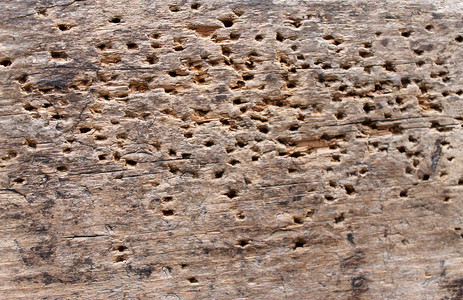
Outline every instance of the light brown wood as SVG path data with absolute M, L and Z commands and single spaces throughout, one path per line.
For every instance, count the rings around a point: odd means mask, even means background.
M 46 1 L 17 0 L 0 2 L 0 185 L 0 299 L 463 299 L 463 221 L 462 217 L 463 159 L 462 5 L 457 1 L 202 1 Z

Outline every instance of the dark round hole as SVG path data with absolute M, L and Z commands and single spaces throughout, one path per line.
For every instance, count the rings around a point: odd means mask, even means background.
M 215 173 L 215 178 L 221 178 L 223 176 L 224 172 L 224 170 L 222 170 Z
M 162 213 L 164 216 L 172 216 L 174 215 L 174 211 L 172 210 L 163 210 Z
M 14 182 L 20 184 L 24 182 L 25 180 L 22 178 L 18 178 L 14 180 Z
M 191 277 L 187 279 L 190 283 L 198 283 L 198 281 L 195 277 Z
M 242 239 L 243 240 L 239 240 L 237 244 L 241 247 L 244 247 L 248 245 L 250 243 L 246 240 Z
M 131 43 L 127 43 L 127 48 L 133 50 L 133 49 L 137 49 L 138 47 L 139 46 L 135 43 L 129 42 Z
M 119 17 L 114 17 L 109 21 L 112 23 L 120 23 L 121 22 L 121 18 Z
M 64 31 L 66 31 L 70 29 L 72 27 L 69 25 L 64 24 L 60 24 L 57 26 L 59 30 Z
M 8 58 L 0 60 L 0 65 L 5 66 L 3 67 L 7 67 L 11 65 L 12 63 L 13 62 L 9 59 Z
M 63 172 L 67 171 L 69 169 L 65 166 L 58 166 L 57 169 L 58 171 Z
M 303 239 L 300 239 L 296 240 L 294 244 L 293 249 L 294 250 L 298 248 L 302 248 L 305 244 L 306 243 Z
M 234 24 L 232 20 L 227 19 L 225 20 L 221 20 L 221 21 L 224 25 L 226 27 L 230 27 L 234 25 L 232 24 Z
M 132 166 L 134 166 L 138 163 L 134 160 L 126 159 L 126 164 Z

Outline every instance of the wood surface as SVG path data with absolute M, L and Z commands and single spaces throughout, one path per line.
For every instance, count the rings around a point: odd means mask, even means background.
M 208 1 L 2 0 L 0 10 L 0 299 L 463 299 L 463 4 L 459 1 L 255 1 Z

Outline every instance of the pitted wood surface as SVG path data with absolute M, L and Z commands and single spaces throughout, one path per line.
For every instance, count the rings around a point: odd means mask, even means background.
M 0 160 L 0 299 L 461 299 L 463 295 L 463 224 L 462 213 L 463 35 L 462 6 L 458 1 L 223 1 L 41 1 L 1 1 L 0 6 Z

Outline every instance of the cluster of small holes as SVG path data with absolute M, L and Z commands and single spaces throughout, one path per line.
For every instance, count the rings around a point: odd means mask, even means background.
M 217 66 L 225 67 L 237 75 L 228 88 L 232 95 L 226 100 L 239 116 L 221 116 L 218 123 L 213 109 L 192 109 L 193 114 L 179 113 L 172 107 L 161 110 L 160 114 L 176 120 L 194 120 L 195 127 L 184 129 L 179 132 L 188 143 L 210 152 L 221 149 L 228 155 L 223 165 L 207 173 L 208 178 L 217 179 L 219 183 L 228 180 L 230 174 L 250 160 L 255 167 L 268 161 L 262 151 L 253 147 L 265 138 L 273 141 L 277 147 L 277 159 L 289 162 L 283 166 L 284 177 L 295 178 L 304 172 L 304 168 L 292 162 L 314 158 L 319 148 L 323 162 L 329 166 L 322 170 L 330 175 L 347 165 L 346 143 L 353 136 L 344 134 L 323 134 L 309 141 L 303 140 L 302 135 L 312 129 L 310 122 L 312 116 L 319 116 L 331 110 L 321 103 L 300 104 L 291 102 L 292 97 L 306 84 L 301 78 L 308 72 L 314 71 L 316 83 L 332 99 L 334 108 L 331 113 L 333 127 L 345 124 L 358 126 L 360 139 L 367 137 L 367 146 L 384 154 L 395 149 L 375 136 L 386 133 L 401 136 L 407 131 L 397 122 L 389 126 L 385 119 L 395 119 L 418 108 L 427 112 L 443 113 L 444 108 L 432 98 L 433 80 L 444 84 L 450 80 L 452 75 L 442 67 L 429 73 L 429 78 L 417 78 L 404 74 L 393 82 L 388 76 L 397 76 L 403 66 L 392 58 L 377 65 L 368 62 L 373 58 L 378 58 L 380 52 L 377 48 L 383 33 L 377 32 L 357 43 L 355 50 L 355 59 L 338 62 L 329 58 L 313 58 L 304 51 L 304 47 L 285 30 L 277 30 L 272 34 L 255 32 L 249 37 L 257 45 L 273 42 L 283 50 L 275 55 L 279 70 L 276 86 L 281 86 L 280 94 L 267 94 L 261 98 L 249 99 L 243 96 L 248 91 L 265 93 L 273 84 L 263 84 L 256 88 L 253 84 L 262 78 L 263 55 L 259 49 L 242 54 L 238 46 L 248 35 L 240 29 L 243 23 L 239 18 L 239 13 L 235 17 L 218 18 L 220 27 L 199 26 L 192 29 L 203 39 L 202 33 L 213 42 L 217 44 L 221 58 L 208 54 L 198 55 L 198 60 L 188 60 L 182 67 L 163 70 L 163 75 L 175 84 L 158 86 L 148 78 L 131 79 L 125 86 L 128 91 L 118 94 L 110 90 L 117 82 L 119 74 L 100 74 L 98 80 L 106 85 L 109 90 L 98 90 L 98 99 L 102 101 L 125 100 L 133 93 L 147 93 L 159 87 L 170 96 L 182 95 L 185 88 L 209 88 L 216 80 L 210 70 Z M 130 53 L 142 52 L 145 67 L 158 67 L 158 62 L 164 58 L 161 50 L 166 48 L 167 35 L 156 32 L 148 34 L 150 52 L 144 52 L 144 41 L 126 40 L 121 45 Z M 238 139 L 234 145 L 223 146 L 222 142 L 215 137 L 201 138 L 201 125 L 215 122 L 231 134 L 243 129 L 257 132 L 251 139 Z M 406 144 L 394 148 L 409 162 L 405 170 L 405 174 L 415 174 L 421 181 L 430 181 L 434 175 L 428 170 L 420 168 L 424 154 Z M 345 181 L 330 180 L 322 197 L 329 203 L 335 203 L 344 197 L 350 199 L 357 196 L 362 189 Z M 113 136 L 100 133 L 100 129 L 83 122 L 75 129 L 80 138 L 92 137 L 93 141 L 103 143 L 114 138 L 121 145 L 131 142 L 127 132 L 119 132 Z M 144 161 L 126 154 L 122 145 L 118 151 L 96 152 L 95 157 L 102 163 L 112 160 L 131 170 L 145 167 Z M 102 64 L 110 66 L 123 63 L 123 54 L 118 52 L 121 46 L 115 42 L 102 42 L 94 45 Z M 320 36 L 320 41 L 335 53 L 339 53 L 353 43 L 335 32 Z M 59 86 L 33 86 L 28 74 L 16 78 L 22 90 L 28 93 L 39 92 L 44 96 L 60 90 Z M 362 68 L 364 75 L 381 72 L 388 75 L 381 79 L 372 79 L 368 82 L 351 83 L 335 73 L 349 74 L 349 70 Z M 173 160 L 193 158 L 191 154 L 180 149 L 169 149 L 156 143 L 155 150 Z M 268 111 L 291 110 L 295 117 L 284 123 L 283 129 L 278 126 L 278 122 L 268 121 Z M 180 54 L 189 51 L 190 41 L 181 35 L 171 38 L 169 51 Z M 432 50 L 411 47 L 410 52 L 417 60 L 411 65 L 418 68 L 425 67 L 430 64 L 426 53 Z M 54 103 L 26 102 L 23 107 L 30 115 L 38 115 L 40 110 L 60 107 Z M 161 215 L 166 219 L 179 216 L 179 212 L 168 206 L 174 199 L 166 197 L 160 201 L 167 206 L 160 209 Z M 165 168 L 173 175 L 179 177 L 186 175 L 183 165 L 169 162 Z M 246 193 L 242 189 L 232 188 L 221 194 L 233 201 L 237 201 Z M 401 40 L 412 40 L 419 35 L 419 30 L 401 29 L 397 34 Z M 63 50 L 54 50 L 49 53 L 53 60 L 69 61 L 70 54 Z M 453 130 L 439 121 L 431 120 L 428 127 L 440 133 Z M 88 90 L 93 81 L 84 79 L 75 84 L 75 90 Z M 347 176 L 369 176 L 370 169 L 362 166 Z M 442 90 L 439 97 L 462 96 L 462 90 Z M 419 94 L 416 108 L 406 91 L 415 87 Z M 182 5 L 171 5 L 167 8 L 173 13 L 182 13 L 189 8 Z M 121 16 L 113 16 L 108 21 L 120 28 L 125 22 Z M 307 242 L 302 237 L 293 242 L 293 249 L 305 248 Z M 334 224 L 345 222 L 346 213 L 342 212 L 334 216 Z M 289 25 L 297 29 L 304 25 L 301 19 L 291 19 Z M 291 217 L 294 224 L 303 225 L 306 219 L 299 215 Z M 238 248 L 249 248 L 249 240 L 241 239 L 236 242 Z M 57 24 L 57 29 L 64 32 L 70 30 L 75 26 L 66 24 Z M 204 6 L 199 3 L 191 3 L 190 8 L 200 14 Z M 67 144 L 61 150 L 63 154 L 73 155 L 73 147 Z M 398 192 L 400 198 L 409 198 L 411 193 L 407 188 Z M 127 109 L 123 118 L 143 118 Z M 2 67 L 10 67 L 13 61 L 7 57 L 0 61 Z M 423 28 L 428 32 L 437 31 L 438 27 L 428 23 Z M 26 142 L 27 147 L 37 149 L 37 142 L 29 138 Z M 95 106 L 89 107 L 94 114 L 102 114 L 104 105 L 99 108 Z M 59 173 L 68 172 L 68 166 L 60 165 L 55 168 Z M 238 212 L 235 219 L 242 222 L 246 218 L 244 212 Z M 463 37 L 459 35 L 451 38 L 457 43 L 463 43 Z M 117 256 L 115 262 L 126 261 L 126 254 Z M 379 97 L 398 94 L 383 103 Z M 411 143 L 418 143 L 418 138 L 410 135 L 407 140 Z M 199 283 L 195 277 L 187 277 L 189 283 Z M 13 182 L 17 184 L 25 183 L 25 179 L 17 178 Z M 366 118 L 359 121 L 354 119 L 359 113 Z M 121 121 L 114 119 L 110 123 L 117 127 Z M 51 118 L 57 120 L 62 117 L 55 112 Z M 440 67 L 444 64 L 436 60 L 434 64 Z M 284 136 L 278 136 L 280 129 L 285 131 Z M 314 215 L 311 209 L 305 217 Z M 194 85 L 181 84 L 188 81 Z M 450 198 L 446 196 L 444 201 L 448 202 Z M 247 185 L 252 181 L 244 180 Z M 457 184 L 463 184 L 461 178 Z M 245 157 L 241 153 L 250 154 Z

